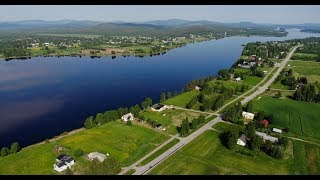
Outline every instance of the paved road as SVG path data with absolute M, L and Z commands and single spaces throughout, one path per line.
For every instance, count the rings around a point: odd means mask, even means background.
M 146 174 L 163 161 L 169 157 L 177 151 L 182 147 L 187 144 L 207 130 L 212 128 L 211 127 L 218 122 L 226 122 L 221 119 L 219 115 L 217 117 L 206 124 L 188 136 L 184 138 L 179 138 L 180 142 L 175 145 L 159 156 L 144 166 L 136 167 L 132 165 L 129 167 L 131 167 L 137 171 L 132 175 L 142 175 Z M 300 46 L 295 46 L 292 50 L 284 60 L 279 64 L 279 68 L 276 72 L 268 82 L 253 93 L 245 98 L 245 99 L 240 102 L 244 104 L 252 99 L 267 89 L 270 84 L 272 83 L 282 70 L 287 62 L 291 57 L 294 51 Z M 255 86 L 253 88 L 242 95 L 231 101 L 219 109 L 219 111 L 223 110 L 228 105 L 234 102 L 255 90 L 262 83 L 269 77 L 265 76 L 263 80 Z M 120 172 L 120 174 L 124 174 L 129 170 L 131 169 L 128 168 Z M 209 113 L 211 114 L 205 118 L 208 118 L 212 116 L 217 114 L 215 113 Z M 194 110 L 180 108 L 178 109 L 182 109 L 190 111 L 196 111 Z M 147 155 L 151 155 L 150 153 Z M 134 164 L 138 164 L 137 162 Z M 142 158 L 145 159 L 146 157 Z M 141 162 L 140 159 L 139 162 Z M 271 70 L 270 73 L 272 72 Z
M 243 104 L 245 104 L 254 98 L 258 95 L 265 91 L 273 82 L 283 69 L 293 54 L 296 49 L 302 45 L 300 45 L 295 47 L 292 50 L 282 62 L 280 63 L 279 68 L 268 82 L 266 83 L 256 91 L 250 95 L 246 97 L 245 98 L 245 99 L 240 102 Z M 265 79 L 267 77 L 266 75 Z

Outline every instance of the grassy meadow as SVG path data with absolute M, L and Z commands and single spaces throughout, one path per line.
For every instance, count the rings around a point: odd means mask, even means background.
M 76 172 L 80 170 L 91 162 L 82 157 L 74 157 L 73 150 L 80 148 L 86 153 L 89 153 L 94 151 L 98 151 L 115 156 L 121 166 L 127 166 L 133 163 L 142 157 L 169 138 L 170 137 L 150 129 L 135 125 L 129 126 L 123 123 L 115 121 L 113 122 L 107 123 L 95 128 L 84 130 L 61 139 L 57 141 L 25 148 L 16 154 L 14 154 L 4 157 L 0 157 L 0 174 L 56 174 L 53 168 L 55 162 L 55 158 L 59 155 L 53 150 L 54 145 L 59 145 L 63 147 L 63 151 L 75 158 L 76 164 L 72 167 Z
M 178 95 L 174 97 L 169 99 L 164 102 L 163 103 L 167 105 L 173 105 L 185 108 L 189 101 L 194 97 L 198 95 L 199 95 L 199 91 L 197 90 L 191 90 L 193 91 L 189 91 Z
M 310 145 L 296 141 L 290 141 L 290 145 L 287 150 L 285 158 L 280 160 L 271 157 L 260 151 L 255 153 L 254 157 L 253 157 L 238 153 L 234 151 L 226 149 L 221 143 L 219 139 L 219 133 L 212 130 L 208 130 L 182 148 L 180 150 L 153 169 L 149 174 L 154 175 L 203 175 L 201 174 L 214 175 L 268 175 L 272 174 L 274 175 L 297 174 L 320 174 L 319 146 Z M 237 146 L 240 149 L 245 147 Z

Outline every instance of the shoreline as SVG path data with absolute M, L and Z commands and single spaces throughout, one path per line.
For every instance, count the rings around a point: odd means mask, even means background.
M 145 56 L 157 56 L 165 54 L 171 50 L 175 49 L 180 48 L 189 44 L 208 41 L 213 40 L 223 39 L 225 37 L 213 37 L 215 38 L 211 38 L 200 40 L 192 40 L 194 41 L 189 40 L 188 42 L 184 43 L 183 43 L 179 46 L 172 47 L 163 51 L 151 53 L 131 54 L 113 54 L 115 55 L 109 54 L 94 54 L 90 55 L 86 54 L 72 54 L 72 53 L 65 55 L 55 55 L 57 54 L 51 55 L 45 55 L 31 56 L 27 56 L 7 57 L 0 57 L 0 60 L 10 61 L 11 60 L 25 60 L 37 57 L 59 57 L 57 58 L 64 57 L 89 57 L 95 59 L 93 58 L 109 57 L 109 55 L 113 59 L 120 56 L 125 57 L 131 57 L 129 56 L 139 57 L 141 58 Z
M 238 35 L 227 35 L 220 37 L 216 37 L 208 38 L 201 40 L 194 40 L 188 39 L 188 42 L 183 43 L 179 46 L 172 47 L 164 51 L 151 53 L 133 54 L 113 54 L 115 55 L 109 54 L 101 54 L 97 55 L 97 54 L 92 55 L 88 54 L 72 54 L 72 53 L 65 55 L 46 55 L 30 56 L 4 57 L 0 57 L 0 61 L 3 60 L 7 61 L 14 60 L 25 60 L 37 57 L 59 57 L 57 58 L 64 57 L 89 57 L 93 59 L 96 58 L 107 57 L 111 56 L 113 60 L 114 59 L 120 56 L 124 57 L 128 57 L 132 56 L 141 58 L 145 56 L 157 56 L 165 54 L 171 50 L 177 49 L 187 45 L 200 42 L 204 42 L 214 40 L 218 40 L 223 39 L 229 37 L 237 37 L 235 36 L 244 37 L 249 37 L 253 36 L 264 37 L 285 37 L 289 34 L 285 32 L 285 35 L 277 35 L 279 36 L 271 35 L 255 35 L 257 34 L 249 35 L 240 34 Z
M 54 142 L 60 139 L 76 133 L 82 131 L 86 129 L 85 127 L 80 127 L 82 128 L 75 129 L 70 131 L 65 134 L 61 135 L 63 134 L 61 134 L 57 136 L 52 137 L 54 138 L 48 139 L 47 139 L 43 141 L 33 144 L 27 146 L 22 148 L 21 150 L 24 149 L 32 147 L 38 145 L 42 144 L 46 144 L 47 142 L 45 141 L 49 140 L 48 144 L 49 143 Z

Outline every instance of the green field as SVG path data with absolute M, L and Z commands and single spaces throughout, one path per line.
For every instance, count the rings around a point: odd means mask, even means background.
M 286 68 L 292 68 L 293 70 L 294 76 L 297 77 L 306 76 L 309 82 L 314 82 L 319 81 L 320 83 L 320 70 L 319 72 L 320 66 L 320 62 L 308 61 L 298 61 L 294 60 L 296 61 L 290 61 L 286 64 L 290 65 L 290 67 L 286 66 Z
M 258 100 L 253 100 L 253 108 L 255 112 L 262 110 L 269 114 L 273 114 L 273 125 L 282 128 L 289 127 L 290 132 L 300 135 L 312 137 L 320 139 L 320 130 L 319 132 L 320 124 L 319 118 L 320 116 L 320 104 L 303 102 L 299 101 L 295 101 L 290 99 L 276 99 L 272 97 L 268 96 L 263 96 Z
M 235 128 L 240 131 L 241 130 L 245 129 L 244 128 L 244 126 L 241 126 L 236 124 L 232 124 L 221 122 L 219 122 L 217 123 L 211 127 L 217 130 L 222 132 L 227 130 L 231 128 Z
M 5 157 L 0 157 L 0 174 L 55 174 L 53 167 L 56 158 L 59 155 L 54 152 L 53 148 L 55 145 L 59 145 L 63 147 L 65 153 L 73 156 L 73 151 L 78 148 L 81 148 L 86 154 L 94 151 L 98 151 L 115 156 L 121 165 L 122 166 L 126 166 L 131 164 L 141 158 L 170 137 L 154 131 L 137 125 L 129 126 L 119 122 L 110 122 L 89 130 L 84 130 L 51 143 L 38 145 L 32 147 L 28 147 L 20 151 L 19 153 L 10 155 Z M 72 167 L 78 170 L 83 168 L 85 166 L 90 162 L 82 157 L 75 158 L 77 164 Z
M 276 174 L 280 175 L 291 174 L 320 174 L 319 147 L 299 142 L 298 141 L 290 142 L 294 146 L 290 146 L 286 152 L 286 158 L 279 160 L 271 157 L 260 151 L 255 153 L 254 157 L 241 154 L 225 148 L 220 142 L 219 137 L 219 132 L 208 130 L 153 169 L 149 174 L 166 175 L 207 175 L 214 174 L 221 175 L 238 174 L 261 175 Z M 302 148 L 309 149 L 305 152 L 301 150 Z M 236 146 L 240 149 L 244 147 Z
M 280 63 L 284 60 L 282 59 L 270 58 L 268 59 L 276 63 Z
M 271 89 L 275 89 L 288 90 L 290 89 L 290 87 L 286 85 L 284 85 L 279 81 L 276 83 L 272 83 L 270 86 Z
M 191 90 L 193 91 L 189 91 L 178 95 L 165 101 L 164 104 L 171 105 L 179 106 L 185 108 L 187 104 L 191 99 L 199 94 L 199 91 L 197 90 Z
M 140 163 L 139 164 L 138 166 L 142 166 L 147 164 L 160 155 L 172 147 L 176 144 L 180 142 L 180 140 L 179 139 L 175 139 L 173 140 L 154 153 L 150 156 L 144 160 Z
M 241 81 L 243 84 L 248 84 L 249 86 L 253 86 L 257 85 L 260 81 L 262 81 L 263 78 L 258 77 L 254 76 L 247 76 L 247 78 Z
M 176 126 L 179 126 L 183 120 L 187 117 L 188 117 L 189 121 L 200 116 L 200 113 L 187 111 L 185 110 L 174 109 L 170 109 L 164 110 L 160 112 L 153 111 L 149 109 L 142 111 L 139 113 L 144 116 L 146 119 L 149 118 L 156 121 L 161 124 L 163 124 L 161 125 L 167 129 L 164 132 L 174 135 L 178 133 Z M 163 117 L 163 112 L 166 115 L 164 116 Z

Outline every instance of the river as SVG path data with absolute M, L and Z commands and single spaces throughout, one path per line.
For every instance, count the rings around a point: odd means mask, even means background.
M 91 115 L 108 110 L 134 105 L 141 102 L 145 97 L 150 97 L 155 101 L 159 100 L 161 92 L 178 91 L 191 80 L 213 75 L 221 68 L 229 68 L 239 57 L 243 48 L 242 44 L 257 41 L 277 41 L 315 36 L 320 37 L 320 34 L 301 32 L 297 29 L 289 29 L 287 37 L 264 37 L 254 36 L 248 37 L 238 36 L 190 44 L 180 48 L 174 49 L 163 55 L 150 57 L 117 57 L 113 60 L 110 56 L 92 59 L 88 57 L 39 57 L 23 60 L 0 61 L 0 147 L 9 146 L 13 141 L 18 141 L 22 147 L 48 139 L 63 132 L 82 127 L 85 119 Z

